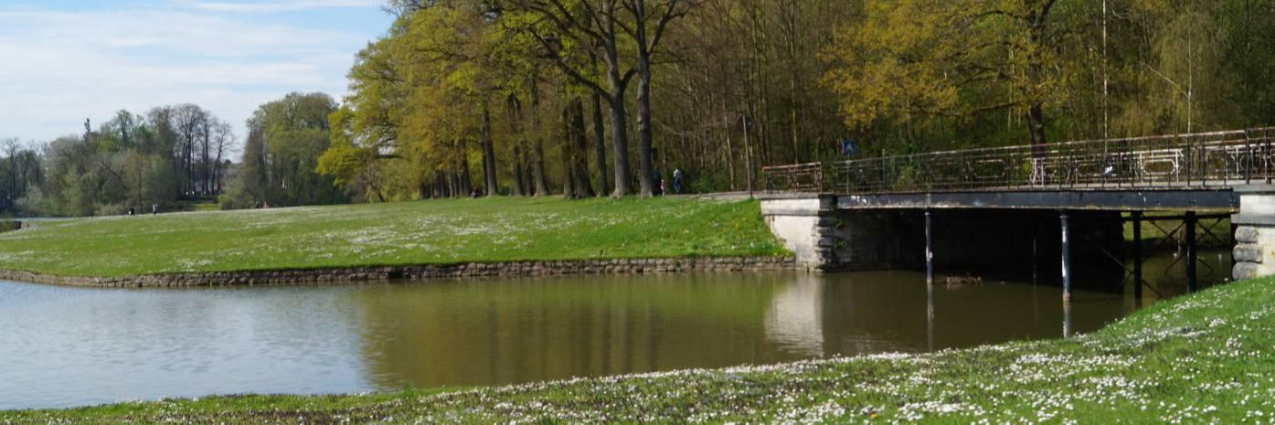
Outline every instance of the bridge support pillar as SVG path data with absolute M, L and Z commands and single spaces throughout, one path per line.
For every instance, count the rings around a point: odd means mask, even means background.
M 925 210 L 925 250 L 926 272 L 926 278 L 927 284 L 934 285 L 934 263 L 933 242 L 932 219 L 932 212 L 929 210 Z
M 1062 252 L 1061 270 L 1063 289 L 1063 301 L 1071 301 L 1073 293 L 1072 290 L 1072 277 L 1071 238 L 1068 215 L 1066 211 L 1062 211 L 1060 215 L 1062 233 L 1061 238 L 1062 244 L 1061 248 Z
M 1275 275 L 1275 186 L 1261 185 L 1236 187 L 1235 191 L 1240 197 L 1240 214 L 1232 216 L 1232 224 L 1236 226 L 1235 237 L 1236 245 L 1233 252 L 1233 260 L 1235 264 L 1232 271 L 1232 277 L 1237 280 L 1257 278 Z
M 831 195 L 772 195 L 761 202 L 762 215 L 771 231 L 796 257 L 797 263 L 807 271 L 818 272 L 861 270 L 920 269 L 922 265 L 922 215 L 920 211 L 906 210 L 847 211 L 838 209 L 838 197 Z
M 1194 292 L 1198 290 L 1197 267 L 1198 266 L 1196 233 L 1198 220 L 1195 211 L 1188 211 L 1185 215 L 1184 226 L 1185 224 L 1186 254 L 1187 284 L 1189 292 Z
M 1144 264 L 1142 226 L 1144 213 L 1141 211 L 1132 211 L 1133 235 L 1134 239 L 1133 244 L 1133 274 L 1134 296 L 1136 300 L 1140 303 L 1143 297 L 1144 284 L 1143 271 Z
M 820 272 L 827 271 L 835 267 L 836 231 L 839 226 L 836 214 L 836 197 L 829 195 L 787 197 L 762 201 L 762 213 L 772 233 L 784 243 L 786 248 L 793 252 L 799 265 L 809 271 Z

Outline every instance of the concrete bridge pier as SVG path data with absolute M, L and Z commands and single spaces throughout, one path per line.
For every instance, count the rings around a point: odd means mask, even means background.
M 819 272 L 828 271 L 835 267 L 834 252 L 836 241 L 833 235 L 836 225 L 836 196 L 830 195 L 818 196 L 793 196 L 764 200 L 761 205 L 762 213 L 769 228 L 796 257 L 797 264 L 809 271 Z
M 1232 216 L 1232 225 L 1236 227 L 1235 239 L 1236 245 L 1233 252 L 1235 264 L 1231 276 L 1237 280 L 1257 278 L 1275 275 L 1275 186 L 1262 185 L 1236 187 L 1235 191 L 1240 197 L 1240 213 Z
M 774 197 L 764 200 L 761 205 L 762 213 L 770 229 L 796 256 L 797 264 L 811 272 L 888 270 L 901 268 L 918 269 L 924 265 L 924 225 L 925 216 L 921 210 L 890 210 L 846 211 L 838 208 L 838 197 L 834 195 Z

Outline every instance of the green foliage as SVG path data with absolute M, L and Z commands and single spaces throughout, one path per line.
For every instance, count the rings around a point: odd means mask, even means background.
M 0 215 L 12 215 L 36 212 L 31 203 L 23 201 L 31 194 L 37 192 L 45 180 L 41 154 L 34 149 L 22 146 L 17 140 L 12 139 L 0 142 Z
M 342 108 L 333 117 L 333 144 L 317 171 L 332 177 L 356 200 L 375 201 L 428 197 L 426 186 L 446 185 L 451 194 L 468 193 L 471 148 L 478 145 L 483 108 L 499 99 L 503 84 L 514 84 L 525 77 L 509 77 L 492 45 L 500 40 L 490 34 L 500 14 L 483 1 L 450 1 L 405 8 L 387 36 L 370 44 L 360 53 L 350 74 L 351 92 Z
M 1105 0 L 1099 2 L 1014 0 L 937 2 L 908 0 L 865 2 L 861 14 L 839 24 L 833 43 L 823 49 L 823 58 L 830 66 L 822 82 L 837 95 L 846 124 L 863 132 L 879 150 L 898 153 L 979 146 L 1021 145 L 1037 137 L 1032 127 L 1040 123 L 1049 141 L 1089 139 L 1244 128 L 1275 124 L 1271 100 L 1275 92 L 1268 68 L 1259 64 L 1275 59 L 1275 43 L 1257 34 L 1270 32 L 1275 10 L 1244 0 L 1213 1 Z
M 332 177 L 319 174 L 321 158 L 329 148 L 333 130 L 329 120 L 337 110 L 337 103 L 330 97 L 321 93 L 291 93 L 281 99 L 261 105 L 249 121 L 249 139 L 244 150 L 243 162 L 229 191 L 222 198 L 228 208 L 264 205 L 283 206 L 331 204 L 347 202 L 347 198 L 335 185 Z
M 30 215 L 76 216 L 115 215 L 150 210 L 152 206 L 170 207 L 180 200 L 213 194 L 221 190 L 226 171 L 227 155 L 235 138 L 230 126 L 196 105 L 155 107 L 145 116 L 121 111 L 95 131 L 87 128 L 83 135 L 59 138 L 38 149 L 10 149 L 0 161 L 0 210 Z M 16 200 L 7 198 L 8 193 L 17 194 Z

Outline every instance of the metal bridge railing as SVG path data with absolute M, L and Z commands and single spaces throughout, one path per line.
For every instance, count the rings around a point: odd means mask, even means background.
M 983 190 L 1138 189 L 1169 189 L 1222 187 L 1252 183 L 1270 183 L 1275 175 L 1275 149 L 1272 145 L 1275 127 L 1244 130 L 1060 143 L 1036 147 L 1020 146 L 949 151 L 836 162 L 764 167 L 766 189 L 775 191 L 830 192 L 849 194 L 933 192 Z

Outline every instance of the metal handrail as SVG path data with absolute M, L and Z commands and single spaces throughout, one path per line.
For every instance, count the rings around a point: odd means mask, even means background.
M 1018 190 L 1095 189 L 1149 189 L 1228 187 L 1238 182 L 1250 183 L 1255 180 L 1272 181 L 1272 139 L 1274 127 L 1242 130 L 1055 143 L 1044 146 L 1013 146 L 944 151 L 825 163 L 798 164 L 763 168 L 767 189 L 803 192 L 833 192 L 851 194 L 932 192 L 1009 189 Z

